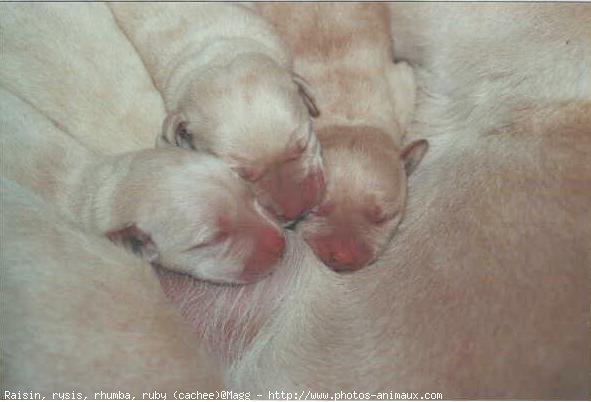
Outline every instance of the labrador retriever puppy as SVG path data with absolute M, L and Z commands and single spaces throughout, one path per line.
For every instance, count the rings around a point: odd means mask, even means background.
M 291 221 L 311 209 L 321 198 L 324 188 L 323 168 L 319 145 L 313 131 L 310 116 L 315 117 L 319 113 L 308 84 L 299 76 L 292 72 L 290 55 L 271 27 L 251 10 L 236 4 L 190 4 L 172 3 L 146 4 L 114 3 L 109 5 L 119 25 L 134 45 L 163 96 L 168 114 L 157 142 L 159 146 L 177 146 L 210 153 L 222 159 L 244 179 L 251 183 L 260 203 L 282 221 Z
M 396 237 L 373 268 L 337 278 L 305 261 L 291 281 L 284 283 L 286 301 L 269 315 L 269 320 L 260 319 L 254 324 L 261 328 L 227 377 L 234 388 L 273 395 L 272 390 L 325 392 L 326 398 L 365 397 L 361 392 L 382 393 L 381 398 L 433 398 L 438 391 L 441 398 L 569 399 L 588 398 L 591 363 L 589 318 L 591 261 L 591 85 L 591 4 L 451 3 L 392 3 L 394 38 L 400 57 L 408 57 L 420 69 L 418 107 L 421 120 L 415 120 L 409 134 L 429 137 L 430 149 L 421 166 L 413 175 L 408 195 L 414 207 L 409 208 Z M 186 309 L 207 297 L 207 293 L 188 288 L 176 295 Z M 227 310 L 207 310 L 198 318 L 207 324 L 211 317 L 222 317 Z M 258 303 L 272 303 L 279 297 L 275 295 Z M 201 299 L 187 300 L 193 290 Z M 254 288 L 268 286 L 264 280 Z
M 411 174 L 427 150 L 427 141 L 419 140 L 403 146 L 403 138 L 414 107 L 414 82 L 412 70 L 404 63 L 394 64 L 387 9 L 384 4 L 301 4 L 257 3 L 256 7 L 260 14 L 273 23 L 294 52 L 294 69 L 307 79 L 318 92 L 317 103 L 323 112 L 317 122 L 317 135 L 322 147 L 327 177 L 327 186 L 325 198 L 297 228 L 323 263 L 334 270 L 349 271 L 367 266 L 378 258 L 392 237 L 403 215 L 405 205 L 407 176 Z
M 0 90 L 0 100 L 3 112 L 2 117 L 1 139 L 4 152 L 4 175 L 30 188 L 73 216 L 88 231 L 107 235 L 111 240 L 121 243 L 149 262 L 203 279 L 218 282 L 247 283 L 255 281 L 270 273 L 284 251 L 284 239 L 280 228 L 266 211 L 259 207 L 252 192 L 223 162 L 209 155 L 178 149 L 147 150 L 101 158 L 83 148 L 26 103 L 4 90 Z
M 591 363 L 589 345 L 589 279 L 591 272 L 591 163 L 591 102 L 529 108 L 514 115 L 515 122 L 492 135 L 459 137 L 461 130 L 430 140 L 431 148 L 419 170 L 415 171 L 409 196 L 417 206 L 409 209 L 395 239 L 371 269 L 360 270 L 353 275 L 335 275 L 306 259 L 289 267 L 290 277 L 280 271 L 250 289 L 251 298 L 195 287 L 175 288 L 175 296 L 189 317 L 207 327 L 231 328 L 236 319 L 218 323 L 246 305 L 248 311 L 272 311 L 250 323 L 237 320 L 243 333 L 249 333 L 252 340 L 233 363 L 227 379 L 232 388 L 272 396 L 277 388 L 286 392 L 325 392 L 326 398 L 343 399 L 357 391 L 357 398 L 370 399 L 365 393 L 396 399 L 395 393 L 416 393 L 417 398 L 439 398 L 576 399 L 588 396 Z M 268 287 L 284 288 L 283 294 L 257 298 Z M 207 304 L 212 296 L 217 297 L 211 308 Z
M 21 391 L 23 396 L 37 391 L 46 399 L 102 399 L 94 393 L 123 397 L 127 394 L 144 400 L 148 393 L 166 393 L 171 399 L 173 392 L 212 392 L 223 389 L 222 376 L 217 364 L 194 337 L 178 313 L 162 293 L 157 277 L 149 265 L 130 255 L 103 238 L 85 233 L 74 223 L 75 216 L 58 213 L 52 206 L 30 191 L 10 180 L 0 178 L 0 196 L 2 208 L 0 298 L 2 306 L 0 334 L 2 341 L 2 395 L 4 400 Z
M 2 62 L 0 66 L 0 84 L 44 114 L 69 135 L 76 138 L 86 147 L 95 151 L 109 154 L 133 151 L 152 147 L 154 131 L 158 130 L 165 115 L 162 99 L 152 82 L 141 60 L 127 39 L 118 28 L 107 5 L 99 3 L 2 3 L 0 7 L 0 25 L 2 29 Z

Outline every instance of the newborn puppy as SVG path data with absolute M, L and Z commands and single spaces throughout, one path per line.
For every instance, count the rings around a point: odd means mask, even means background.
M 244 179 L 250 182 L 260 203 L 282 221 L 291 221 L 312 208 L 321 198 L 324 188 L 324 177 L 319 145 L 312 129 L 310 116 L 319 116 L 308 84 L 300 77 L 292 73 L 289 53 L 270 26 L 252 11 L 240 5 L 232 4 L 144 4 L 112 3 L 110 6 L 119 24 L 138 51 L 163 96 L 168 114 L 163 124 L 162 135 L 157 138 L 157 146 L 176 146 L 210 153 L 222 159 Z
M 329 126 L 318 130 L 318 137 L 322 146 L 327 177 L 326 195 L 322 203 L 313 209 L 306 219 L 298 226 L 298 230 L 320 260 L 326 265 L 336 271 L 347 271 L 359 269 L 374 262 L 391 239 L 402 218 L 405 205 L 407 176 L 411 174 L 423 156 L 426 150 L 426 141 L 415 141 L 401 150 L 395 144 L 391 137 L 379 129 L 367 126 Z
M 298 230 L 322 262 L 335 271 L 350 271 L 369 265 L 378 258 L 393 235 L 402 217 L 405 204 L 407 176 L 413 171 L 426 152 L 428 145 L 425 140 L 419 140 L 402 147 L 402 141 L 414 107 L 415 89 L 413 71 L 404 63 L 394 64 L 387 7 L 380 3 L 349 3 L 345 4 L 319 3 L 303 4 L 257 3 L 256 8 L 266 18 L 273 22 L 290 46 L 294 57 L 294 69 L 308 79 L 318 92 L 317 102 L 323 113 L 317 121 L 317 136 L 322 146 L 327 182 L 326 197 L 299 226 Z
M 269 214 L 260 208 L 251 190 L 231 172 L 224 163 L 210 156 L 178 149 L 162 149 L 137 152 L 111 158 L 87 170 L 81 178 L 80 194 L 91 194 L 80 207 L 87 221 L 93 221 L 101 232 L 105 232 L 111 240 L 124 244 L 148 261 L 172 270 L 183 272 L 199 278 L 215 282 L 248 283 L 256 281 L 269 274 L 283 253 L 285 242 L 280 229 Z M 110 193 L 104 198 L 105 187 Z
M 106 235 L 112 240 L 126 246 L 147 261 L 203 279 L 216 282 L 245 283 L 253 282 L 270 273 L 284 251 L 284 239 L 280 229 L 268 213 L 260 208 L 248 186 L 241 180 L 220 160 L 212 156 L 175 148 L 147 150 L 104 158 L 92 154 L 31 107 L 5 90 L 0 90 L 0 107 L 3 111 L 0 121 L 0 137 L 3 154 L 3 175 L 35 191 L 66 214 L 72 214 L 86 230 Z
M 224 389 L 221 372 L 216 362 L 206 351 L 204 343 L 187 327 L 180 315 L 166 298 L 155 274 L 148 265 L 117 248 L 104 239 L 84 232 L 69 219 L 36 195 L 15 183 L 0 176 L 0 199 L 2 203 L 2 228 L 0 235 L 2 254 L 2 330 L 2 387 L 4 399 L 8 391 L 40 392 L 43 398 L 54 399 L 58 392 L 74 397 L 72 388 L 82 395 L 75 398 L 92 397 L 95 392 L 127 392 L 140 400 L 143 392 L 195 391 L 212 391 Z

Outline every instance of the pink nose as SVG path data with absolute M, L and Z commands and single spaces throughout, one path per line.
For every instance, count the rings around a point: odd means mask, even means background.
M 282 221 L 291 221 L 296 219 L 305 213 L 309 207 L 303 203 L 298 200 L 287 200 L 282 203 L 281 208 L 282 206 L 282 212 L 275 214 L 278 219 Z
M 315 170 L 306 177 L 289 192 L 284 189 L 278 202 L 281 212 L 272 211 L 279 220 L 286 221 L 294 220 L 299 217 L 315 206 L 320 199 L 324 191 L 325 187 L 324 175 L 322 170 Z
M 276 264 L 283 254 L 285 246 L 285 240 L 281 232 L 272 227 L 263 227 L 254 231 L 253 235 L 255 239 L 256 243 L 249 258 L 246 261 L 241 277 L 244 282 L 253 282 L 270 272 L 271 268 Z
M 309 242 L 314 252 L 323 263 L 335 271 L 353 271 L 364 267 L 370 262 L 372 254 L 370 248 L 363 242 L 357 241 L 352 238 L 336 238 L 328 236 L 324 238 L 310 240 Z

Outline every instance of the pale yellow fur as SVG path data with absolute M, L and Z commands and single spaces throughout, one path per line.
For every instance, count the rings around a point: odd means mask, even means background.
M 160 130 L 161 121 L 164 117 L 164 105 L 139 57 L 127 39 L 119 30 L 106 4 L 7 3 L 0 5 L 0 24 L 2 28 L 2 62 L 0 66 L 0 85 L 22 98 L 91 150 L 103 152 L 124 152 L 153 147 L 153 138 Z

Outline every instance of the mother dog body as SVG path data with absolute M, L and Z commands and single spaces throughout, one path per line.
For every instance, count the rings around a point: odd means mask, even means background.
M 214 391 L 222 388 L 221 376 L 214 360 L 204 352 L 174 309 L 162 294 L 156 277 L 149 266 L 102 238 L 83 233 L 76 225 L 68 221 L 72 216 L 56 212 L 55 208 L 15 182 L 0 177 L 0 196 L 2 208 L 0 295 L 2 306 L 2 323 L 0 330 L 2 348 L 1 387 L 3 398 L 7 398 L 5 392 L 39 392 L 44 398 L 57 399 L 68 393 L 97 398 L 94 393 L 127 393 L 139 398 L 145 392 L 199 391 Z
M 589 273 L 591 266 L 591 212 L 591 167 L 587 161 L 591 150 L 591 111 L 584 72 L 589 60 L 583 56 L 559 61 L 571 72 L 581 67 L 581 74 L 543 74 L 545 80 L 537 80 L 546 60 L 535 70 L 537 53 L 514 52 L 513 44 L 521 39 L 519 34 L 491 53 L 515 59 L 527 58 L 534 64 L 496 78 L 481 71 L 484 80 L 504 85 L 526 72 L 531 84 L 523 89 L 527 101 L 508 107 L 492 86 L 482 93 L 478 81 L 463 82 L 460 77 L 444 75 L 462 91 L 478 101 L 483 120 L 465 120 L 474 106 L 437 89 L 442 77 L 418 76 L 423 89 L 418 110 L 442 106 L 457 113 L 433 115 L 420 121 L 424 128 L 445 127 L 430 138 L 431 150 L 411 180 L 408 213 L 388 251 L 376 266 L 347 276 L 338 276 L 315 263 L 308 250 L 299 247 L 283 268 L 259 284 L 238 289 L 222 289 L 172 275 L 162 278 L 165 287 L 195 327 L 201 328 L 229 360 L 227 376 L 233 389 L 250 390 L 269 398 L 268 391 L 345 391 L 442 392 L 444 397 L 585 398 L 589 387 Z M 572 54 L 588 55 L 589 48 L 582 24 L 588 21 L 581 5 L 571 5 L 565 23 L 577 33 L 569 43 L 577 43 Z M 464 24 L 453 24 L 440 41 L 458 38 L 458 48 L 448 52 L 480 48 Z M 543 5 L 525 14 L 522 22 L 556 27 L 557 22 Z M 429 13 L 433 25 L 440 23 L 441 14 Z M 480 15 L 473 11 L 462 17 L 477 21 Z M 417 124 L 418 136 L 428 134 Z M 420 12 L 439 5 L 425 4 Z M 499 32 L 489 29 L 491 39 Z M 401 3 L 401 8 L 418 6 Z
M 588 95 L 589 43 L 582 24 L 589 21 L 586 6 L 566 6 L 560 20 L 542 5 L 528 10 L 482 5 L 499 11 L 486 17 L 495 24 L 480 26 L 479 34 L 498 46 L 482 50 L 482 41 L 472 37 L 472 25 L 456 24 L 430 38 L 430 47 L 406 35 L 409 60 L 415 45 L 426 52 L 415 63 L 425 63 L 430 69 L 420 74 L 419 120 L 413 128 L 418 137 L 430 135 L 432 149 L 410 183 L 408 214 L 385 256 L 373 268 L 339 278 L 306 259 L 288 276 L 280 273 L 246 292 L 226 293 L 214 305 L 206 306 L 198 300 L 214 290 L 171 280 L 166 287 L 181 304 L 187 316 L 206 333 L 238 325 L 237 334 L 251 333 L 247 347 L 238 335 L 240 353 L 229 368 L 232 387 L 262 394 L 275 390 L 442 392 L 445 397 L 510 397 L 515 398 L 586 397 L 589 384 L 589 331 L 588 324 L 591 227 L 591 167 L 587 161 L 591 150 L 591 106 Z M 518 29 L 506 41 L 499 41 L 495 22 L 504 14 L 523 17 L 522 25 L 553 27 L 544 40 L 556 44 L 564 32 L 569 32 L 572 58 L 562 58 L 551 45 L 545 58 L 538 58 L 538 46 L 527 48 Z M 511 69 L 502 74 L 484 69 L 462 70 L 468 55 L 490 52 L 490 61 L 502 56 Z M 472 5 L 473 9 L 446 14 L 431 11 L 426 25 L 436 26 L 442 15 L 479 22 L 481 5 Z M 235 319 L 255 309 L 246 307 L 253 301 L 273 308 L 272 313 L 247 322 Z M 394 40 L 397 44 L 396 12 L 407 7 L 420 13 L 442 5 L 393 5 Z M 260 296 L 265 286 L 283 287 L 285 297 L 280 303 Z M 442 50 L 440 58 L 466 74 L 446 73 L 444 66 L 426 63 Z M 553 53 L 561 67 L 554 75 L 548 65 Z M 448 92 L 440 89 L 443 82 L 458 90 Z M 412 18 L 409 11 L 407 31 L 413 33 Z M 523 84 L 511 95 L 510 89 L 521 80 Z M 453 113 L 434 113 L 439 109 Z
M 141 60 L 127 39 L 119 29 L 106 4 L 5 3 L 0 6 L 0 25 L 2 29 L 2 62 L 0 66 L 0 85 L 30 104 L 90 150 L 107 153 L 125 152 L 153 147 L 153 138 L 159 130 L 164 114 L 164 107 L 162 99 L 152 82 Z

